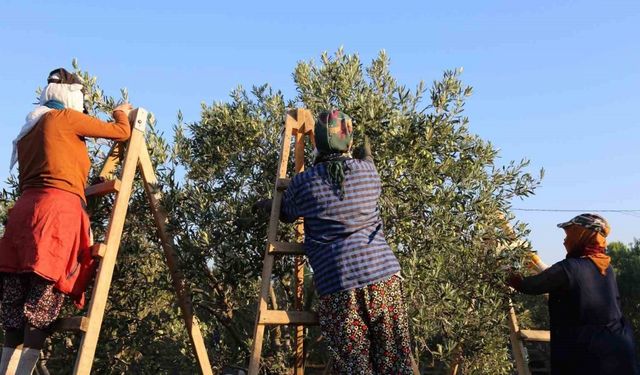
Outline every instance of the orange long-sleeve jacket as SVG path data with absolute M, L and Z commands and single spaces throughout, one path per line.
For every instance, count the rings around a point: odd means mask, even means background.
M 21 191 L 31 188 L 53 187 L 77 194 L 84 202 L 86 199 L 84 193 L 91 164 L 85 142 L 85 137 L 114 139 L 120 141 L 126 140 L 130 137 L 131 129 L 127 116 L 123 111 L 116 111 L 112 114 L 116 122 L 105 122 L 71 109 L 49 111 L 43 115 L 36 126 L 23 138 L 18 143 L 19 185 Z

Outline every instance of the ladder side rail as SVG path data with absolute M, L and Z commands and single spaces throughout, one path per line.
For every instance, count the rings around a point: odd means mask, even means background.
M 117 194 L 107 230 L 105 239 L 107 248 L 104 257 L 100 262 L 89 307 L 87 330 L 82 338 L 73 373 L 77 375 L 86 375 L 90 373 L 92 366 L 105 309 L 123 229 L 125 219 L 131 194 L 140 149 L 144 141 L 144 135 L 147 118 L 147 111 L 139 108 L 132 113 L 130 117 L 134 117 L 133 128 L 127 149 L 122 171 L 121 182 L 121 189 Z
M 511 304 L 509 311 L 509 315 L 508 322 L 510 331 L 509 335 L 511 343 L 513 356 L 516 363 L 516 367 L 518 375 L 531 375 L 530 369 L 529 369 L 525 353 L 525 349 L 524 344 L 519 335 L 519 327 L 514 307 Z
M 208 375 L 213 373 L 202 335 L 198 321 L 193 311 L 193 306 L 189 291 L 184 279 L 184 277 L 178 265 L 177 255 L 173 246 L 173 238 L 166 230 L 167 217 L 166 213 L 161 204 L 162 193 L 158 186 L 158 181 L 151 161 L 146 143 L 142 143 L 140 151 L 140 156 L 138 162 L 143 180 L 143 184 L 153 216 L 156 226 L 158 236 L 161 241 L 161 245 L 164 251 L 166 262 L 170 272 L 172 282 L 191 342 L 197 360 L 202 374 Z
M 98 176 L 102 180 L 109 180 L 113 179 L 117 167 L 123 158 L 126 150 L 126 142 L 121 142 L 115 141 L 109 150 L 107 157 L 103 163 Z
M 267 301 L 269 297 L 269 290 L 274 261 L 274 257 L 271 253 L 276 238 L 279 221 L 282 193 L 277 187 L 279 179 L 286 177 L 287 168 L 289 159 L 292 131 L 295 120 L 287 111 L 285 122 L 284 131 L 282 135 L 280 157 L 274 185 L 274 191 L 273 196 L 267 236 L 267 245 L 264 257 L 261 279 L 261 287 L 256 317 L 251 354 L 250 362 L 248 371 L 249 375 L 257 375 L 260 364 L 265 325 L 260 323 L 260 318 L 261 312 L 267 310 Z
M 295 161 L 294 170 L 296 174 L 304 171 L 305 163 L 304 157 L 305 145 L 305 130 L 309 127 L 307 114 L 308 110 L 298 109 L 296 117 L 298 124 L 295 136 L 295 144 L 294 153 Z M 296 255 L 294 262 L 294 286 L 295 290 L 294 299 L 294 310 L 302 310 L 302 305 L 304 289 L 304 257 L 301 255 Z M 295 335 L 295 348 L 294 375 L 303 375 L 305 362 L 304 339 L 304 325 L 294 325 Z M 295 226 L 296 238 L 296 242 L 301 243 L 304 239 L 304 225 L 301 218 Z
M 518 375 L 531 375 L 526 356 L 526 349 L 524 345 L 524 341 L 521 335 L 516 313 L 513 305 L 511 299 L 509 299 L 508 323 L 509 329 L 509 336 L 512 350 L 512 354 L 516 363 L 516 368 Z M 543 271 L 547 266 L 542 262 L 538 256 L 532 253 L 531 260 L 531 265 L 530 269 L 536 274 Z M 503 214 L 499 214 L 504 221 L 503 225 L 505 230 L 513 234 L 513 229 L 509 224 Z M 521 244 L 519 241 L 514 244 Z M 498 251 L 502 251 L 502 249 L 498 249 Z
M 280 158 L 279 160 L 278 169 L 275 180 L 274 187 L 271 212 L 269 220 L 268 233 L 269 251 L 271 251 L 271 243 L 276 241 L 277 230 L 279 222 L 281 202 L 283 192 L 277 188 L 278 180 L 282 178 L 286 178 L 291 145 L 291 139 L 296 121 L 289 113 L 286 114 L 285 127 L 282 138 Z

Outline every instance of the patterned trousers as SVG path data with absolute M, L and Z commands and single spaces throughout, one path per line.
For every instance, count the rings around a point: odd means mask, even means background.
M 1 277 L 1 284 L 2 288 L 0 310 L 0 322 L 5 330 L 10 329 L 22 329 L 27 322 L 32 326 L 45 331 L 57 319 L 64 302 L 64 294 L 53 288 L 53 283 L 44 279 L 33 273 L 16 274 L 4 273 Z
M 406 311 L 403 302 L 401 280 L 397 275 L 390 278 L 361 288 L 334 293 L 321 297 L 318 308 L 321 329 L 324 337 L 327 341 L 334 361 L 334 371 L 339 374 L 378 375 L 412 375 L 410 338 Z

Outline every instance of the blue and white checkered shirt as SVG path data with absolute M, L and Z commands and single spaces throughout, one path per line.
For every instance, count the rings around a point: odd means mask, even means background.
M 349 159 L 345 161 L 344 199 L 340 200 L 337 189 L 329 182 L 326 163 L 321 163 L 295 176 L 283 196 L 280 218 L 291 223 L 299 217 L 304 218 L 305 236 L 305 249 L 314 273 L 314 278 L 317 291 L 320 296 L 366 286 L 399 273 L 400 269 L 398 261 L 385 240 L 378 202 L 381 192 L 381 182 L 373 162 L 359 159 Z

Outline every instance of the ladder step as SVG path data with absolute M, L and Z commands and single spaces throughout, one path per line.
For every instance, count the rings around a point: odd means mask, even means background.
M 91 254 L 94 258 L 95 257 L 103 258 L 106 252 L 107 247 L 106 244 L 102 243 L 95 243 L 95 244 L 91 246 Z
M 288 178 L 278 178 L 276 182 L 276 188 L 278 191 L 282 191 L 286 190 L 290 182 L 290 179 Z
M 542 330 L 519 330 L 519 334 L 522 339 L 526 341 L 539 342 L 550 342 L 550 331 Z
M 314 312 L 304 311 L 295 311 L 273 310 L 265 310 L 260 313 L 260 318 L 258 323 L 264 325 L 319 325 L 318 314 Z
M 274 241 L 276 242 L 272 242 L 269 253 L 271 254 L 294 255 L 305 255 L 304 244 L 300 243 L 296 243 L 284 242 Z
M 120 189 L 121 181 L 118 179 L 110 180 L 92 185 L 91 185 L 85 189 L 85 196 L 100 196 L 105 195 L 111 193 L 118 192 Z
M 67 331 L 86 332 L 88 326 L 89 320 L 86 316 L 75 316 L 73 317 L 61 318 L 57 320 L 53 327 L 55 331 Z

